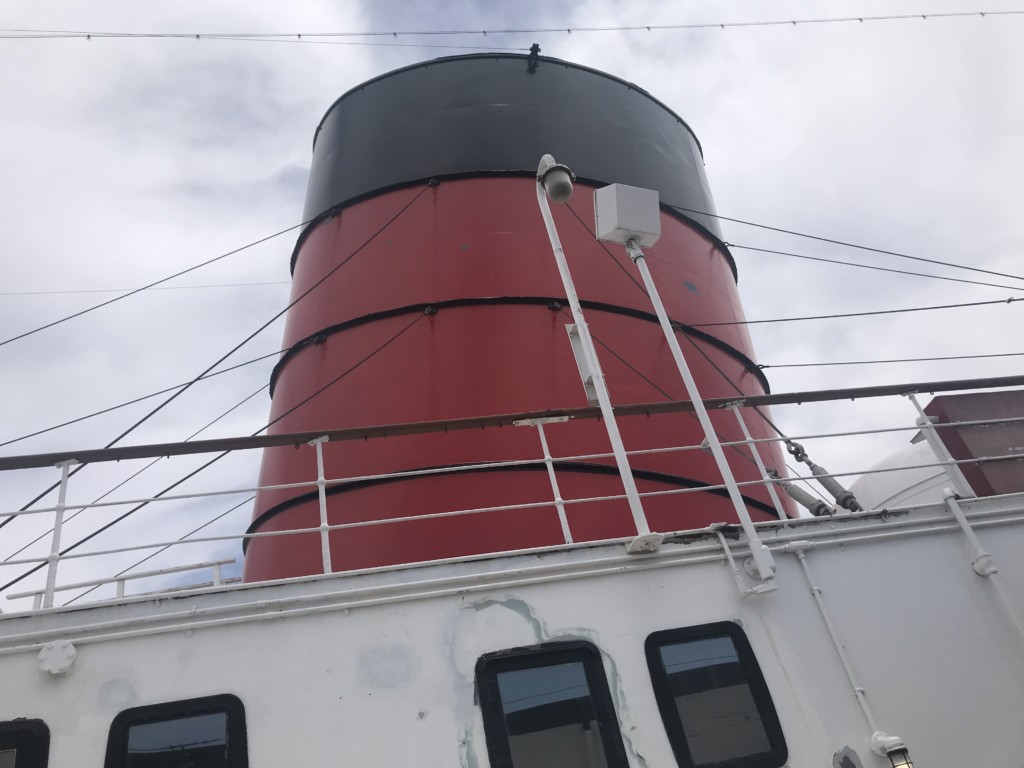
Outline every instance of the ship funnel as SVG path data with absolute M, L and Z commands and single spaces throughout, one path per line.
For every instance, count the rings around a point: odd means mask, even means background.
M 735 266 L 719 231 L 698 140 L 678 115 L 640 88 L 604 73 L 555 59 L 499 54 L 443 58 L 400 69 L 361 84 L 335 101 L 316 129 L 303 228 L 292 255 L 292 298 L 280 358 L 271 376 L 271 434 L 344 430 L 351 438 L 265 449 L 243 576 L 250 581 L 383 566 L 633 536 L 638 532 L 603 422 L 595 418 L 534 418 L 589 407 L 567 326 L 574 323 L 537 201 L 538 179 L 555 205 L 551 211 L 613 407 L 687 398 L 649 298 L 632 278 L 635 267 L 621 250 L 594 239 L 594 191 L 612 184 L 656 191 L 658 240 L 646 253 L 672 325 L 688 337 L 687 359 L 703 397 L 739 398 L 767 393 L 767 381 L 755 362 L 737 291 Z M 650 531 L 670 532 L 738 521 L 713 457 L 698 449 L 705 435 L 691 414 L 676 411 L 616 419 Z M 752 520 L 771 520 L 778 515 L 750 456 L 739 444 L 726 450 Z M 723 443 L 744 441 L 733 413 L 713 410 L 710 417 Z M 753 439 L 772 437 L 763 419 L 751 412 L 747 420 Z M 762 457 L 771 469 L 785 466 L 780 451 L 761 442 Z

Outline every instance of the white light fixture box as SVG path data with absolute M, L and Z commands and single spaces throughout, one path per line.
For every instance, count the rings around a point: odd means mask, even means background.
M 626 245 L 629 240 L 635 240 L 640 247 L 649 247 L 656 243 L 661 234 L 659 196 L 657 191 L 620 184 L 614 184 L 595 190 L 595 213 L 596 221 L 595 230 L 597 239 Z

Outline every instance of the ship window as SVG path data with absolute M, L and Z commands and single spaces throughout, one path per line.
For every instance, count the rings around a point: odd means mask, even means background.
M 7 722 L 0 722 L 0 768 L 45 768 L 48 760 L 49 740 L 49 730 L 42 720 L 21 719 Z
M 623 768 L 627 765 L 620 734 L 599 651 L 590 643 L 572 642 L 509 650 L 483 656 L 477 663 L 476 678 L 490 760 L 492 768 Z
M 176 768 L 183 765 L 192 768 L 246 768 L 248 764 L 244 708 L 237 697 L 228 694 L 135 708 L 121 712 L 113 721 L 108 741 L 105 768 Z
M 786 762 L 788 753 L 777 715 L 765 682 L 748 641 L 739 626 L 731 621 L 659 632 L 649 635 L 646 644 L 646 654 L 657 701 L 678 765 L 682 768 L 777 768 Z

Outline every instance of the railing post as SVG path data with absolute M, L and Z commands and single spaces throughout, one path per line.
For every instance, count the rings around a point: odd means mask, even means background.
M 317 482 L 319 503 L 320 523 L 319 527 L 322 555 L 323 573 L 328 574 L 333 572 L 331 557 L 329 537 L 329 528 L 326 497 L 326 481 L 323 454 L 323 444 L 330 439 L 325 436 L 313 439 L 308 443 L 315 448 L 317 463 Z
M 957 495 L 963 498 L 974 498 L 976 495 L 963 473 L 938 434 L 934 424 L 919 403 L 914 392 L 909 392 L 905 395 L 917 409 L 919 417 L 915 423 L 922 429 L 922 433 L 936 457 L 943 465 L 944 470 Z
M 544 423 L 563 423 L 569 420 L 567 416 L 521 420 L 514 422 L 514 426 L 532 426 L 536 427 L 542 448 L 543 458 L 547 471 L 559 520 L 563 535 L 564 543 L 572 544 L 573 540 L 569 526 L 563 500 L 561 496 L 553 463 L 553 458 L 550 452 L 544 429 Z
M 61 477 L 57 503 L 55 509 L 55 519 L 51 542 L 51 551 L 48 557 L 48 565 L 45 591 L 43 597 L 42 608 L 49 608 L 53 606 L 58 564 L 59 560 L 62 528 L 66 503 L 66 498 L 70 465 L 75 462 L 69 460 L 61 462 L 57 465 L 61 470 Z
M 222 575 L 221 566 L 220 562 L 213 565 L 212 574 L 212 582 L 214 586 L 222 586 Z
M 747 446 L 750 450 L 781 521 L 788 518 L 777 491 L 774 479 L 769 473 L 759 452 L 757 444 L 753 441 L 741 412 L 742 400 L 727 406 L 734 414 L 741 429 Z

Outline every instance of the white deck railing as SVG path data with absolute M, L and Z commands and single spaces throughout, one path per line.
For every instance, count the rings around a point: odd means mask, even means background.
M 108 578 L 57 585 L 59 563 L 70 560 L 166 548 L 189 544 L 234 541 L 293 535 L 320 535 L 324 574 L 334 572 L 328 538 L 332 531 L 468 515 L 487 514 L 555 506 L 566 544 L 574 543 L 565 513 L 566 506 L 626 499 L 625 493 L 563 500 L 559 490 L 554 464 L 612 458 L 611 452 L 552 456 L 544 432 L 574 418 L 593 418 L 595 409 L 577 409 L 570 412 L 550 412 L 502 416 L 415 425 L 403 425 L 291 435 L 146 446 L 34 456 L 0 457 L 0 470 L 57 465 L 61 475 L 57 504 L 16 511 L 0 511 L 0 518 L 52 514 L 54 519 L 49 555 L 6 560 L 3 565 L 47 566 L 45 588 L 6 595 L 10 599 L 33 598 L 35 608 L 53 606 L 54 593 L 115 583 L 118 597 L 124 597 L 125 581 L 213 568 L 213 586 L 225 583 L 219 570 L 233 559 L 183 565 L 138 573 L 122 573 Z M 954 460 L 935 435 L 941 429 L 1022 423 L 1024 417 L 969 421 L 934 425 L 925 419 L 912 393 L 916 390 L 964 389 L 965 382 L 934 382 L 901 390 L 897 387 L 836 391 L 832 393 L 801 393 L 707 402 L 708 407 L 732 410 L 746 439 L 721 443 L 727 447 L 745 447 L 756 461 L 760 479 L 736 482 L 734 489 L 767 486 L 780 519 L 787 515 L 775 489 L 781 484 L 921 469 L 941 469 L 959 497 L 974 495 L 959 468 L 961 464 L 978 464 L 1024 458 L 1024 453 Z M 82 552 L 61 552 L 61 534 L 67 510 L 84 512 L 128 505 L 145 505 L 277 490 L 317 488 L 320 517 L 319 526 L 286 530 L 183 538 Z M 86 503 L 68 503 L 69 469 L 73 464 L 225 450 L 225 443 L 239 450 L 273 445 L 310 443 L 315 449 L 316 465 L 310 467 L 310 481 L 268 486 L 258 486 Z M 417 477 L 542 464 L 547 468 L 552 497 L 533 502 L 447 510 L 424 514 L 330 524 L 327 513 L 327 489 L 356 482 Z M 537 430 L 540 450 L 538 458 L 483 462 L 450 467 L 332 478 L 324 477 L 323 444 L 331 439 L 368 439 L 464 428 L 474 424 L 485 428 L 510 424 Z M 758 450 L 763 444 L 827 438 L 832 439 L 900 431 L 924 431 L 936 460 L 911 466 L 800 475 L 780 479 L 769 476 Z M 913 425 L 768 438 L 750 438 L 742 409 L 753 405 L 835 400 L 896 394 L 908 396 L 921 414 Z M 725 483 L 642 492 L 640 499 L 728 490 Z M 687 409 L 685 402 L 616 407 L 618 417 Z M 641 449 L 626 452 L 628 457 L 704 449 L 704 444 Z M 1008 377 L 995 384 L 1004 386 L 1024 383 L 1024 377 Z M 752 549 L 761 546 L 755 529 L 754 539 L 746 543 Z

